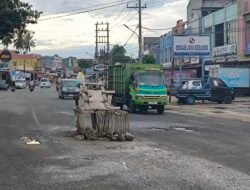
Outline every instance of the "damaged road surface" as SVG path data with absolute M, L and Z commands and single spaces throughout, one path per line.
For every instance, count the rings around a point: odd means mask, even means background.
M 15 189 L 26 190 L 30 189 L 43 190 L 51 189 L 66 190 L 70 189 L 75 190 L 86 189 L 94 190 L 98 189 L 127 190 L 153 190 L 157 189 L 182 190 L 215 190 L 234 189 L 245 190 L 250 189 L 250 130 L 249 123 L 241 122 L 228 119 L 170 113 L 159 115 L 153 113 L 129 115 L 131 133 L 137 137 L 133 142 L 113 142 L 109 140 L 87 141 L 75 138 L 75 119 L 73 114 L 74 101 L 68 100 L 58 100 L 55 89 L 38 89 L 32 93 L 24 90 L 16 93 L 5 93 L 1 99 L 0 116 L 0 147 L 1 151 L 0 158 L 0 189 L 9 190 Z M 33 146 L 25 144 L 33 139 L 41 144 Z

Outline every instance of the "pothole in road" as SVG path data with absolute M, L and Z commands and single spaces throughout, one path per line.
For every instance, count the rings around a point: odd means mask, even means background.
M 25 144 L 30 145 L 40 145 L 41 143 L 37 140 L 31 137 L 27 137 L 25 136 L 20 138 Z
M 250 103 L 245 103 L 241 105 L 248 106 L 250 105 Z
M 216 109 L 224 110 L 228 108 L 225 107 L 213 107 Z
M 222 111 L 211 111 L 211 113 L 225 113 Z
M 196 132 L 194 130 L 186 128 L 180 127 L 177 127 L 173 128 L 174 130 L 188 132 Z
M 172 126 L 172 127 L 163 128 L 159 127 L 150 128 L 150 130 L 157 131 L 168 131 L 173 130 L 187 132 L 196 132 L 196 130 L 194 129 L 189 128 L 185 127 Z
M 168 128 L 155 127 L 152 127 L 154 128 L 150 128 L 150 130 L 155 131 L 168 131 L 170 129 Z

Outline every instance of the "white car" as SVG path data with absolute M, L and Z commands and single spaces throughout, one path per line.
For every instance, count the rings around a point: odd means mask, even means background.
M 19 79 L 15 81 L 15 85 L 17 89 L 22 89 L 26 88 L 26 80 L 24 79 Z
M 182 89 L 201 89 L 202 87 L 202 85 L 201 80 L 188 80 L 190 81 L 186 81 L 182 87 Z
M 42 78 L 40 82 L 40 88 L 50 88 L 51 86 L 51 84 L 48 78 Z

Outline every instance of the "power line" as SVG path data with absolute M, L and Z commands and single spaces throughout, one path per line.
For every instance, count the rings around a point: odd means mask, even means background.
M 124 21 L 126 24 L 130 22 L 134 19 L 135 15 L 137 15 L 137 13 L 136 13 L 132 15 Z M 120 27 L 124 25 L 124 24 L 120 22 L 118 25 L 118 27 Z M 132 10 L 131 11 L 132 13 Z M 120 24 L 120 25 L 119 26 L 119 24 Z
M 98 7 L 102 6 L 109 5 L 116 3 L 119 3 L 123 0 L 117 0 L 119 1 L 115 1 L 108 3 L 98 4 L 86 7 L 75 9 L 65 11 L 54 13 L 43 15 L 41 16 L 43 17 L 47 16 L 51 16 L 55 15 L 68 13 L 73 12 L 74 12 L 87 9 L 94 7 Z
M 126 6 L 123 7 L 123 8 L 116 17 L 112 19 L 112 21 L 116 21 L 119 20 L 119 19 L 125 11 L 126 10 Z M 120 8 L 120 5 L 119 6 Z
M 143 26 L 141 27 L 153 33 L 155 33 L 159 35 L 162 35 L 160 33 L 146 27 Z
M 134 35 L 136 30 L 138 27 L 139 26 L 137 26 L 134 31 L 133 31 L 131 35 L 128 39 L 124 45 L 124 48 L 133 36 Z
M 154 30 L 170 30 L 174 28 L 174 27 L 160 28 L 154 28 L 144 27 L 145 29 Z M 191 21 L 192 22 L 187 22 L 187 24 L 191 24 L 195 22 L 200 20 L 201 19 L 205 17 L 203 16 L 200 17 L 196 19 Z M 238 14 L 233 14 L 229 16 L 227 16 L 227 19 L 233 17 L 237 15 Z M 211 13 L 212 14 L 215 12 Z M 241 20 L 240 18 L 239 20 Z M 237 19 L 236 20 L 237 22 Z
M 119 21 L 118 21 L 113 24 L 111 24 L 112 28 L 116 27 L 117 26 L 129 16 L 132 12 L 132 10 L 131 10 L 129 11 L 128 11 L 126 15 Z
M 65 14 L 65 15 L 56 16 L 48 18 L 41 19 L 38 21 L 44 21 L 56 19 L 60 18 L 67 17 L 75 15 L 82 14 L 90 12 L 92 12 L 105 9 L 114 7 L 125 4 L 136 1 L 134 0 L 130 0 L 132 1 L 128 1 L 120 3 L 109 5 L 97 8 L 94 8 L 90 10 L 82 11 L 74 13 Z

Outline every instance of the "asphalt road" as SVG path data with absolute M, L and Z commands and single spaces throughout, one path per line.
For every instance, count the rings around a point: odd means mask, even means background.
M 146 114 L 134 114 L 130 116 L 131 132 L 136 135 L 136 141 L 127 143 L 111 142 L 106 140 L 100 141 L 80 141 L 72 137 L 72 132 L 75 128 L 75 123 L 73 111 L 74 101 L 70 100 L 59 100 L 56 91 L 52 89 L 36 89 L 32 93 L 27 90 L 18 90 L 14 93 L 10 92 L 0 92 L 0 177 L 0 189 L 6 190 L 61 189 L 101 189 L 132 189 L 178 189 L 184 190 L 217 189 L 250 189 L 250 123 L 237 121 L 233 119 L 225 119 L 202 115 L 197 116 L 191 113 L 185 114 L 176 112 L 166 111 L 164 115 L 158 115 L 153 112 Z M 41 144 L 39 145 L 26 145 L 22 137 L 36 138 Z

